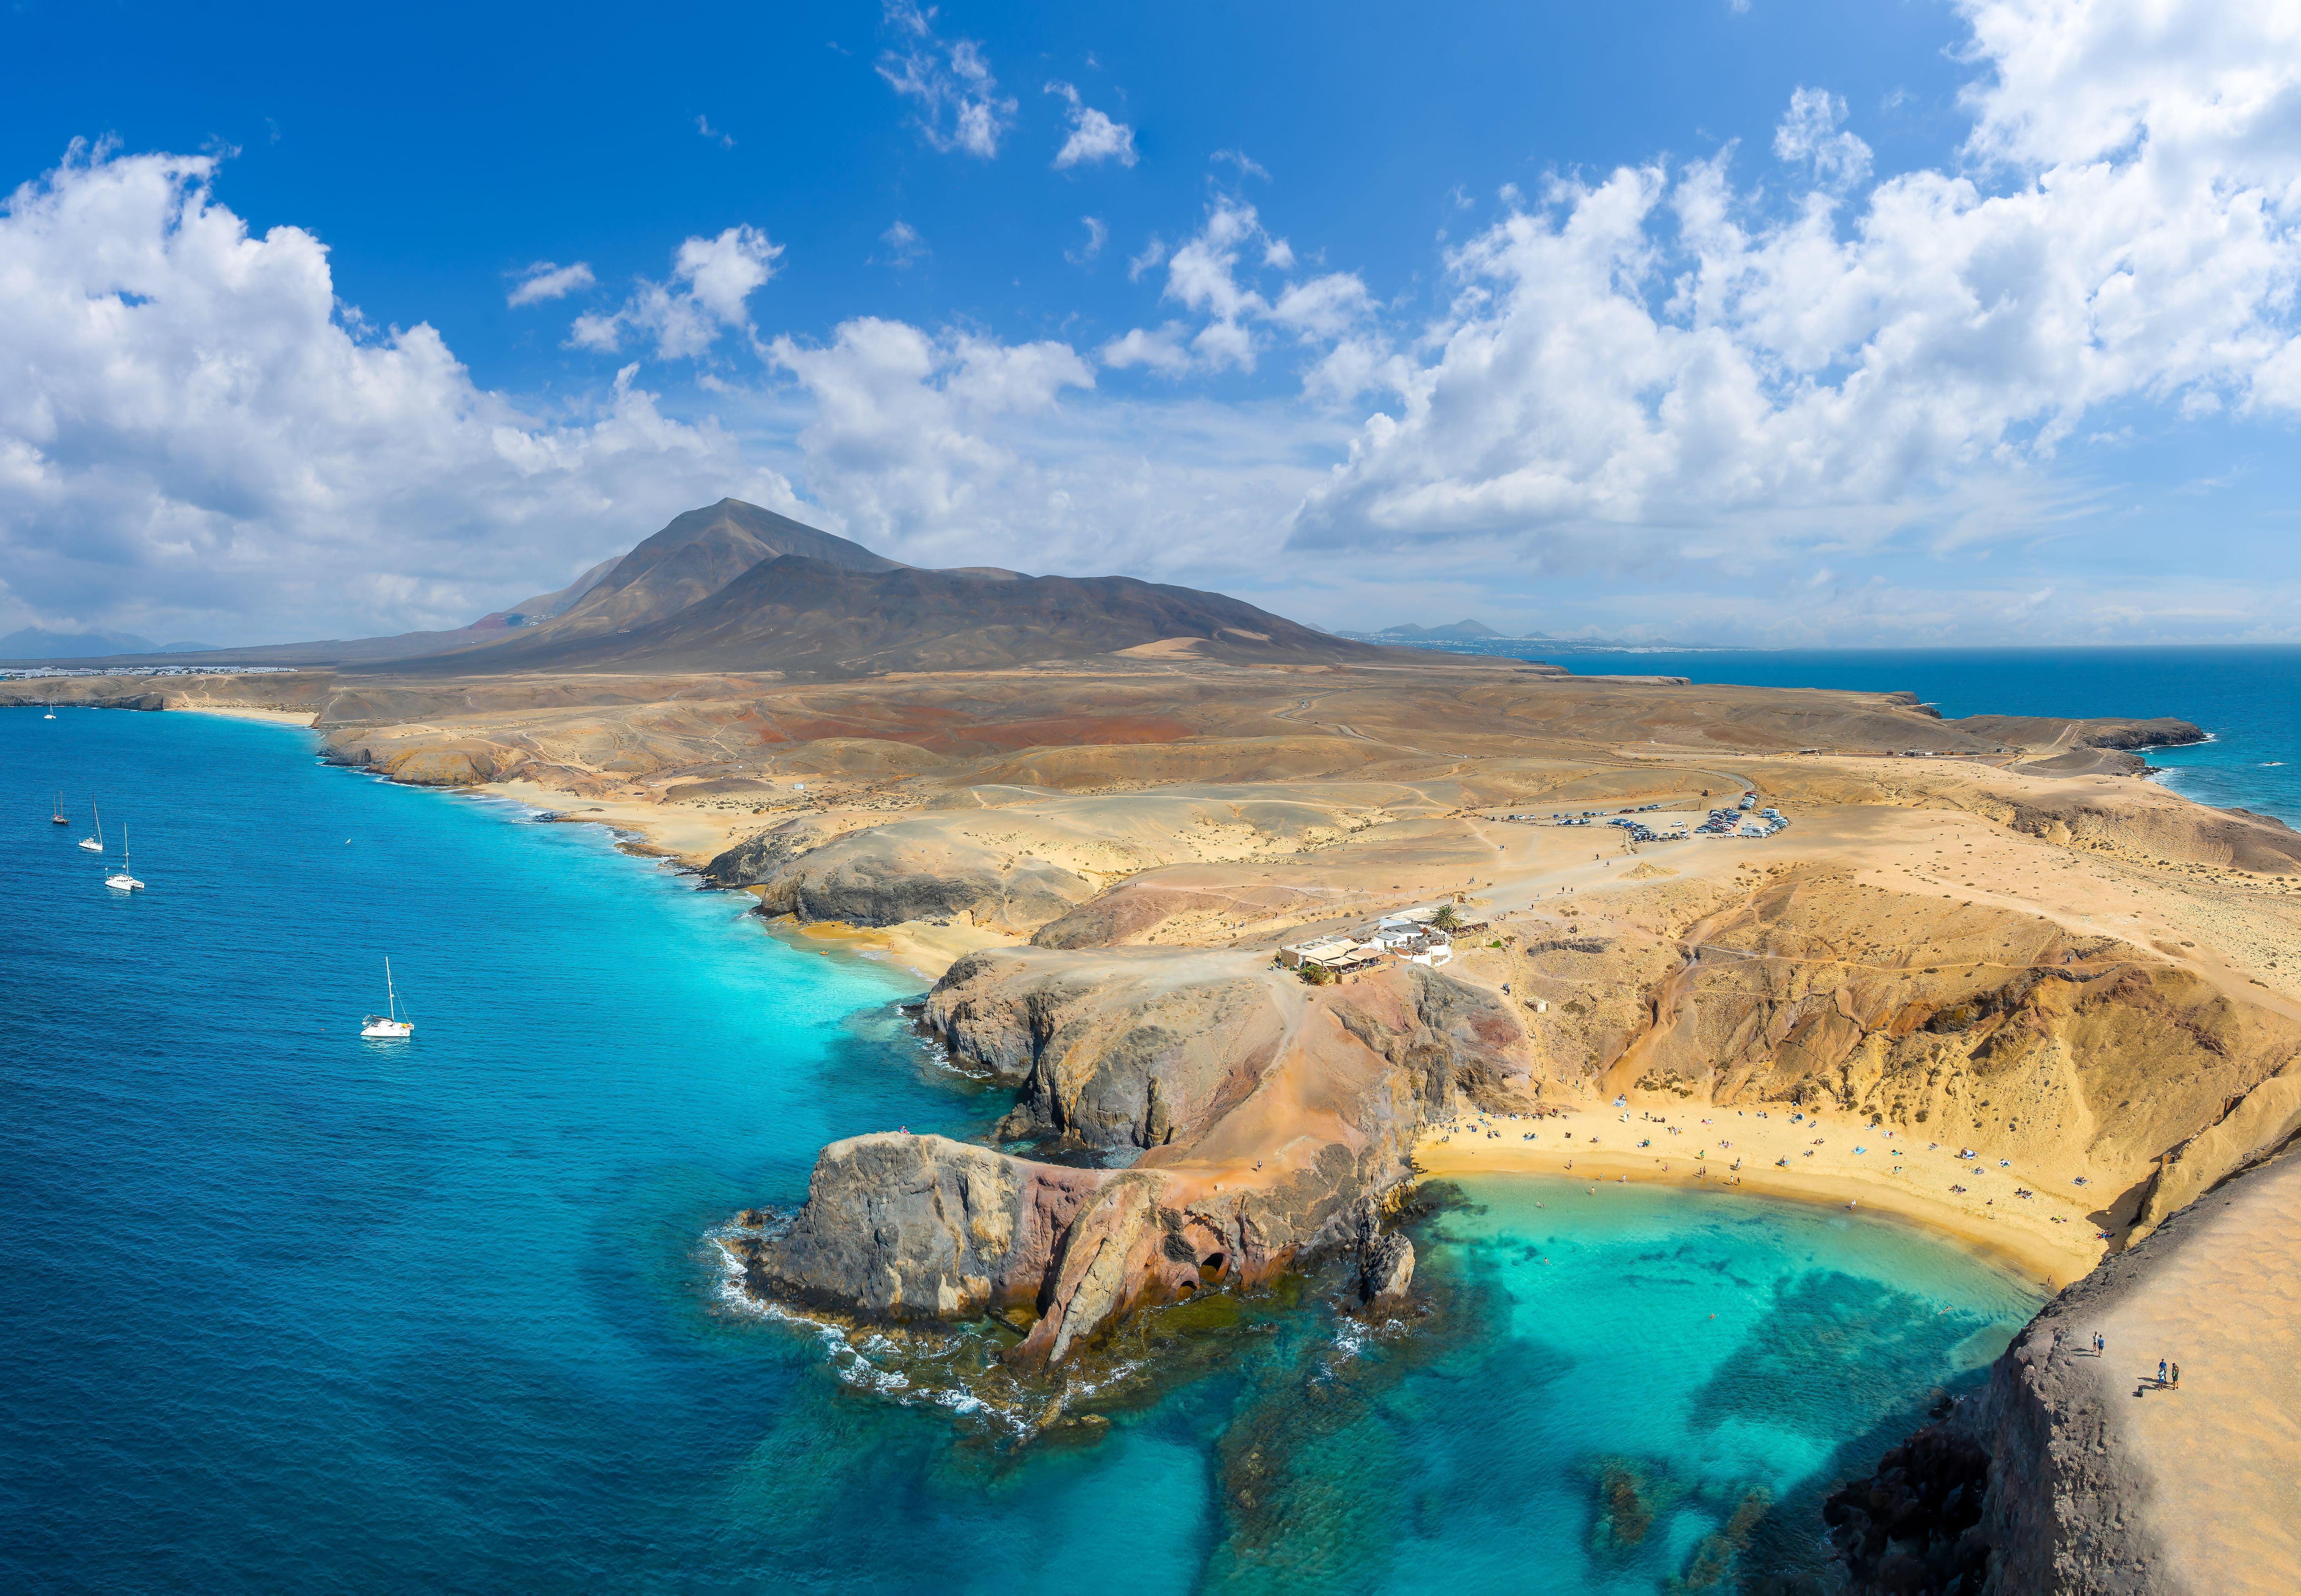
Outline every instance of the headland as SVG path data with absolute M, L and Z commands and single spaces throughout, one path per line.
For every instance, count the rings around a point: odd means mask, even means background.
M 1255 1287 L 1325 1260 L 1369 1308 L 1411 1294 L 1415 1258 L 1391 1216 L 1418 1175 L 1509 1169 L 1711 1183 L 1895 1212 L 2003 1256 L 2057 1290 L 2124 1256 L 2301 1128 L 2301 836 L 2272 819 L 2199 806 L 2147 781 L 2136 751 L 2200 736 L 2184 722 L 1938 717 L 1907 695 L 1695 686 L 1674 678 L 1586 678 L 1523 662 L 1332 644 L 1204 606 L 1208 632 L 1128 642 L 1170 611 L 1029 660 L 1013 626 L 983 663 L 930 668 L 961 645 L 909 641 L 842 669 L 646 669 L 625 627 L 522 646 L 561 667 L 457 671 L 456 658 L 197 677 L 105 676 L 0 686 L 0 697 L 312 716 L 327 759 L 416 784 L 481 789 L 627 832 L 800 936 L 887 956 L 932 981 L 917 1024 L 1014 1103 L 986 1145 L 884 1130 L 826 1146 L 796 1215 L 753 1214 L 732 1241 L 749 1291 L 848 1322 L 1004 1324 L 1018 1378 L 1062 1371 L 1150 1306 Z M 769 629 L 765 657 L 814 661 L 813 645 Z M 2263 1466 L 2301 1467 L 2301 1448 L 2261 1434 Z M 667 658 L 688 659 L 693 636 L 665 621 Z M 928 581 L 937 626 L 964 606 Z M 874 594 L 925 582 L 876 572 Z

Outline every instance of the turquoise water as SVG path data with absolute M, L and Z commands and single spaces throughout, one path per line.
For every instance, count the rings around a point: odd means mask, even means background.
M 1576 674 L 1627 673 L 1684 675 L 1697 682 L 1914 692 L 1951 718 L 1982 713 L 2037 715 L 2178 717 L 2206 730 L 2210 742 L 2146 754 L 2166 785 L 2199 802 L 2221 807 L 2244 807 L 2301 827 L 2301 647 L 2265 647 L 1730 651 L 1545 655 L 1537 645 L 1507 643 L 1466 650 L 1552 660 Z
M 1811 1562 L 1815 1492 L 1862 1466 L 2005 1340 L 2033 1300 L 1987 1265 L 1887 1222 L 1716 1196 L 1483 1182 L 1422 1226 L 1429 1313 L 1409 1332 L 1363 1337 L 1315 1299 L 1197 1341 L 1190 1379 L 1107 1403 L 1108 1431 L 1017 1450 L 993 1424 L 871 1386 L 869 1364 L 729 1302 L 709 1229 L 743 1204 L 797 1200 L 823 1141 L 889 1124 L 979 1135 L 1003 1108 L 909 1038 L 892 1006 L 921 983 L 881 965 L 796 949 L 590 826 L 540 824 L 511 805 L 399 789 L 317 765 L 305 732 L 189 715 L 7 710 L 0 723 L 0 1588 L 27 1591 L 1644 1591 L 1683 1568 L 1754 1486 L 1774 1498 L 1740 1555 L 1744 1572 Z M 79 839 L 91 786 L 131 829 L 144 894 L 109 894 Z M 360 1041 L 388 952 L 419 1030 L 411 1043 Z M 1594 1546 L 1602 1492 L 1628 1480 L 1653 1521 L 1634 1545 Z M 78 823 L 46 823 L 59 785 Z

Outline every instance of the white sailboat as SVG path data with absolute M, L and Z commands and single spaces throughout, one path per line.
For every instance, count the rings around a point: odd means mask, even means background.
M 139 890 L 145 889 L 145 883 L 132 874 L 130 867 L 131 862 L 125 827 L 123 823 L 123 861 L 120 870 L 105 878 L 105 884 L 109 888 L 123 891 Z
M 402 1018 L 397 1012 L 397 999 L 388 956 L 385 960 L 387 980 L 388 1014 L 381 1016 L 371 1014 L 365 1016 L 360 1036 L 369 1039 L 403 1039 L 413 1035 L 413 1020 Z
M 101 825 L 100 808 L 92 798 L 91 803 L 96 827 L 96 834 L 92 837 L 82 839 L 79 845 L 81 849 L 101 854 L 105 851 Z

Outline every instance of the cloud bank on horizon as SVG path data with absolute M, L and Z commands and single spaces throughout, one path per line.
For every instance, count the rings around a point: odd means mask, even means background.
M 2223 547 L 2185 535 L 2167 560 L 2098 561 L 2103 539 L 2151 534 L 2117 518 L 2119 444 L 2141 422 L 2182 430 L 2184 466 L 2290 447 L 2301 392 L 2301 10 L 2271 4 L 1966 0 L 1957 138 L 1932 162 L 1887 171 L 1845 97 L 1826 83 L 1796 85 L 1767 136 L 1686 159 L 1655 152 L 1599 171 L 1538 166 L 1407 280 L 1370 280 L 1268 220 L 1283 186 L 1240 151 L 1205 160 L 1201 198 L 1126 255 L 1122 320 L 1098 335 L 1017 336 L 974 311 L 851 313 L 815 328 L 779 326 L 778 280 L 800 255 L 774 214 L 665 242 L 662 278 L 524 255 L 489 291 L 579 364 L 550 395 L 481 385 L 430 322 L 378 327 L 340 297 L 328 246 L 292 222 L 256 233 L 228 202 L 229 161 L 79 144 L 0 210 L 0 631 L 31 623 L 253 640 L 453 625 L 556 583 L 685 508 L 732 492 L 915 562 L 1128 572 L 1229 589 L 1320 624 L 1373 625 L 1464 614 L 1540 630 L 1780 644 L 2301 639 L 2301 576 L 2276 525 Z M 1000 89 L 990 48 L 916 6 L 891 7 L 872 70 L 891 113 L 935 162 L 1026 160 L 1065 191 L 1168 158 L 1109 89 L 1048 80 L 1049 148 L 1025 150 L 1020 100 Z M 874 257 L 915 280 L 950 247 L 897 219 Z M 1066 258 L 1089 272 L 1111 230 L 1063 194 Z

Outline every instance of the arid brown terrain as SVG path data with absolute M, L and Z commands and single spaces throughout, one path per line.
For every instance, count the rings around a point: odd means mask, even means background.
M 264 704 L 314 713 L 330 757 L 421 784 L 499 783 L 648 831 L 719 886 L 755 890 L 768 913 L 883 931 L 936 973 L 962 950 L 927 1016 L 1012 1076 L 1034 1107 L 1030 1131 L 1156 1173 L 1176 1213 L 1219 1180 L 1231 1209 L 1285 1190 L 1286 1219 L 1226 1224 L 1234 1267 L 1274 1268 L 1320 1237 L 1344 1207 L 1399 1180 L 1419 1127 L 1472 1105 L 1509 1111 L 1594 1102 L 1799 1103 L 1971 1145 L 2067 1196 L 2079 1178 L 2094 1223 L 2121 1245 L 2301 1124 L 2301 1016 L 2293 969 L 2301 839 L 2277 823 L 2195 806 L 2132 774 L 2132 723 L 1945 722 L 1895 697 L 1569 678 L 1544 667 L 1434 656 L 1361 664 L 1252 667 L 1174 656 L 807 685 L 753 676 L 403 678 L 307 673 L 69 683 L 76 695 Z M 1489 926 L 1442 970 L 1372 972 L 1322 990 L 1270 967 L 1273 948 L 1443 900 Z M 1733 805 L 1747 790 L 1795 823 L 1774 837 L 1628 844 L 1620 830 L 1502 820 L 1509 814 Z M 874 1306 L 896 1313 L 977 1302 L 981 1279 L 1029 1308 L 1044 1279 L 967 1268 Z M 1438 1053 L 1477 1069 L 1436 1076 L 1415 1062 L 1433 990 L 1478 1021 Z M 1116 1301 L 1165 1291 L 1139 1259 Z M 1367 1082 L 1311 1113 L 1301 1105 L 1358 1071 Z M 848 1285 L 793 1280 L 826 1301 Z
M 1418 1168 L 1547 1168 L 1535 1150 L 1490 1146 L 1504 1116 L 1791 1112 L 1895 1134 L 1910 1166 L 1735 1166 L 1737 1182 L 1904 1210 L 1998 1249 L 2058 1287 L 2141 1242 L 2230 1175 L 2271 1159 L 2301 1126 L 2301 838 L 2277 821 L 2195 805 L 2145 780 L 2138 750 L 2197 735 L 2180 723 L 1937 717 L 1911 697 L 1569 676 L 1546 664 L 1371 649 L 1291 660 L 1181 632 L 1103 654 L 813 680 L 777 673 L 418 668 L 12 682 L 5 697 L 310 717 L 329 759 L 420 785 L 483 786 L 635 832 L 788 926 L 907 962 L 933 982 L 918 1022 L 1014 1099 L 992 1146 L 885 1131 L 824 1149 L 804 1208 L 729 1233 L 751 1291 L 841 1321 L 996 1322 L 1017 1371 L 1059 1371 L 1144 1308 L 1345 1259 L 1355 1299 L 1371 1306 L 1411 1293 L 1414 1256 L 1386 1215 Z M 1368 933 L 1380 915 L 1443 907 L 1461 927 L 1438 965 L 1378 958 L 1318 985 L 1273 960 L 1282 946 Z M 1745 798 L 1771 833 L 1636 841 L 1609 818 L 1744 813 Z M 1634 1156 L 1606 1147 L 1628 1178 L 1708 1179 L 1726 1170 Z M 2039 1508 L 2022 1557 L 2074 1529 Z

